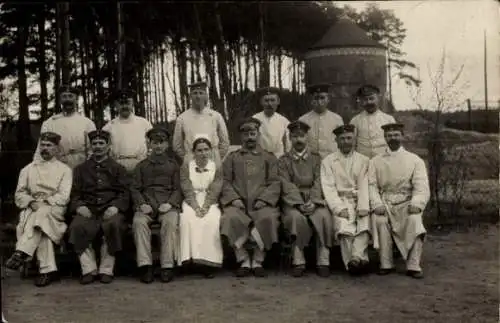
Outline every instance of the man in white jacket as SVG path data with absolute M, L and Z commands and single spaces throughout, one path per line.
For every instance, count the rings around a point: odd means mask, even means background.
M 329 155 L 323 160 L 321 170 L 321 182 L 326 202 L 333 215 L 335 237 L 340 243 L 342 258 L 346 269 L 352 274 L 362 273 L 367 267 L 369 260 L 367 251 L 370 235 L 368 180 L 367 177 L 369 158 L 353 150 L 355 128 L 351 125 L 343 125 L 334 130 L 339 150 Z
M 370 162 L 368 175 L 369 181 L 370 204 L 373 212 L 372 223 L 374 248 L 379 250 L 380 264 L 379 275 L 385 275 L 394 270 L 393 253 L 393 238 L 397 247 L 406 263 L 407 275 L 417 279 L 424 278 L 420 262 L 426 229 L 423 224 L 422 215 L 430 197 L 429 182 L 425 163 L 419 156 L 406 150 L 401 144 L 404 125 L 397 123 L 382 126 L 388 146 L 386 152 L 374 157 Z
M 54 280 L 57 269 L 54 250 L 54 244 L 59 244 L 67 228 L 63 218 L 69 201 L 72 184 L 72 170 L 55 157 L 61 137 L 53 132 L 43 132 L 40 137 L 40 160 L 36 160 L 29 164 L 21 170 L 15 194 L 15 202 L 17 207 L 21 209 L 19 224 L 16 229 L 17 242 L 15 253 L 6 261 L 6 267 L 13 270 L 19 269 L 27 259 L 36 255 L 39 265 L 39 273 L 34 284 L 39 287 L 47 286 Z

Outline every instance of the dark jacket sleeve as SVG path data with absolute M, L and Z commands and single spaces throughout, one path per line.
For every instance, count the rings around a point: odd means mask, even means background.
M 70 213 L 75 213 L 78 208 L 85 205 L 83 198 L 83 188 L 82 175 L 83 165 L 79 165 L 74 169 L 73 174 L 73 182 L 70 197 L 70 202 L 69 209 Z
M 310 198 L 312 203 L 319 205 L 326 206 L 325 201 L 322 190 L 321 183 L 321 159 L 319 155 L 318 154 L 314 160 L 314 167 L 313 174 L 314 182 L 310 192 Z
M 130 182 L 131 184 L 130 176 L 126 169 L 122 165 L 115 163 L 115 170 L 116 178 L 115 176 L 116 193 L 116 197 L 109 204 L 118 208 L 121 213 L 125 213 L 129 209 L 130 203 Z
M 135 168 L 132 174 L 131 185 L 131 190 L 130 188 L 132 201 L 133 201 L 134 209 L 137 209 L 140 205 L 145 204 L 146 204 L 146 202 L 142 194 L 143 188 L 144 190 L 143 177 L 143 164 L 141 161 Z
M 171 161 L 173 169 L 174 170 L 172 176 L 172 185 L 174 189 L 174 190 L 171 194 L 168 200 L 168 203 L 177 208 L 180 208 L 182 201 L 183 196 L 181 189 L 180 168 L 176 161 L 174 160 Z
M 207 190 L 207 193 L 204 204 L 204 207 L 209 207 L 214 204 L 216 204 L 220 196 L 222 190 L 223 182 L 223 178 L 221 168 L 217 167 L 214 178 L 212 182 L 209 186 Z
M 280 178 L 281 182 L 282 190 L 281 198 L 285 205 L 292 207 L 296 207 L 305 203 L 300 192 L 299 188 L 292 182 L 291 175 L 291 171 L 289 163 L 289 158 L 285 155 L 278 160 L 278 174 Z
M 190 179 L 189 168 L 189 164 L 188 162 L 183 164 L 180 170 L 180 186 L 184 197 L 184 201 L 195 210 L 199 207 L 195 197 L 195 193 Z
M 232 153 L 226 157 L 223 163 L 223 183 L 221 196 L 220 201 L 223 206 L 226 206 L 230 204 L 234 201 L 239 199 L 243 200 L 234 187 L 232 183 L 233 181 L 233 160 L 235 155 L 236 154 Z
M 278 160 L 274 155 L 268 154 L 263 158 L 266 158 L 266 165 L 268 173 L 267 181 L 267 185 L 266 187 L 257 198 L 256 200 L 260 200 L 266 203 L 271 206 L 275 207 L 280 197 L 281 189 L 281 184 L 280 179 L 278 175 Z

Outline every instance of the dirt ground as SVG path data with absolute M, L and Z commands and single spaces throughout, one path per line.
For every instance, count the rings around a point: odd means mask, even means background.
M 467 232 L 455 232 L 444 235 L 433 234 L 428 236 L 423 263 L 426 276 L 424 280 L 413 280 L 400 273 L 382 277 L 374 275 L 354 279 L 341 272 L 336 272 L 328 279 L 319 278 L 312 273 L 303 278 L 294 278 L 283 273 L 271 273 L 269 277 L 262 279 L 251 278 L 239 279 L 232 277 L 230 273 L 222 273 L 212 280 L 207 280 L 195 275 L 181 277 L 169 284 L 155 283 L 151 285 L 144 285 L 129 277 L 119 278 L 111 285 L 95 284 L 81 287 L 76 280 L 67 279 L 43 289 L 34 287 L 30 280 L 20 280 L 18 273 L 10 273 L 3 282 L 3 301 L 6 318 L 11 323 L 36 322 L 120 322 L 204 322 L 213 323 L 236 322 L 287 322 L 291 323 L 330 322 L 498 322 L 498 226 L 480 226 Z

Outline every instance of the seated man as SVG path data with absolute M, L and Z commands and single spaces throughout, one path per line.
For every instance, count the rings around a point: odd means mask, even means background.
M 369 158 L 354 151 L 355 135 L 355 128 L 351 125 L 343 125 L 334 130 L 339 151 L 329 155 L 323 160 L 321 168 L 321 182 L 326 201 L 334 216 L 334 227 L 335 237 L 340 243 L 342 258 L 346 269 L 352 274 L 363 274 L 367 268 L 369 263 L 367 250 L 370 236 L 369 232 L 370 228 L 369 213 L 369 203 L 367 173 Z
M 307 124 L 301 121 L 296 121 L 288 125 L 292 146 L 292 150 L 281 157 L 278 164 L 278 171 L 282 184 L 282 197 L 284 218 L 283 220 L 285 228 L 294 240 L 293 255 L 293 263 L 294 267 L 292 275 L 296 277 L 303 276 L 305 269 L 305 261 L 303 249 L 308 245 L 314 229 L 316 236 L 318 275 L 322 277 L 329 277 L 329 249 L 332 245 L 333 227 L 331 214 L 325 206 L 320 180 L 321 159 L 319 154 L 310 152 L 307 143 L 307 132 L 310 128 Z
M 154 279 L 152 266 L 153 262 L 151 248 L 151 231 L 150 224 L 155 220 L 159 221 L 161 225 L 160 235 L 161 247 L 160 259 L 161 265 L 161 282 L 169 282 L 173 279 L 174 257 L 177 253 L 178 247 L 178 236 L 177 232 L 180 205 L 182 201 L 182 195 L 180 191 L 179 167 L 175 159 L 167 154 L 169 134 L 165 128 L 155 127 L 146 133 L 152 151 L 151 155 L 137 165 L 133 173 L 133 184 L 131 190 L 135 213 L 133 220 L 133 229 L 137 255 L 137 264 L 140 269 L 140 280 L 144 283 L 152 283 Z
M 406 261 L 407 275 L 413 278 L 419 279 L 423 278 L 420 262 L 424 239 L 426 232 L 422 219 L 422 214 L 430 198 L 430 190 L 425 162 L 419 156 L 404 149 L 401 144 L 404 125 L 397 123 L 393 123 L 382 126 L 388 147 L 386 152 L 376 156 L 371 160 L 368 173 L 370 202 L 373 213 L 372 221 L 374 248 L 379 250 L 380 264 L 379 275 L 385 275 L 394 270 L 393 253 L 393 239 L 402 256 Z
M 99 271 L 101 283 L 111 283 L 113 279 L 115 259 L 115 254 L 122 250 L 122 235 L 125 228 L 124 215 L 130 204 L 129 178 L 125 168 L 109 157 L 110 134 L 105 131 L 99 130 L 90 132 L 88 135 L 92 150 L 91 158 L 74 168 L 73 185 L 71 196 L 71 211 L 74 215 L 69 230 L 69 241 L 74 245 L 74 249 L 79 257 L 82 271 L 81 284 L 91 284 L 96 278 Z M 102 231 L 101 257 L 100 266 L 98 272 L 93 245 L 97 237 L 101 238 Z
M 241 267 L 237 271 L 237 277 L 249 276 L 252 268 L 256 277 L 266 276 L 262 266 L 265 256 L 265 252 L 271 248 L 274 243 L 278 242 L 278 229 L 280 212 L 276 206 L 280 193 L 280 183 L 277 171 L 277 160 L 275 156 L 263 150 L 257 143 L 258 142 L 260 121 L 254 118 L 246 119 L 239 127 L 243 147 L 229 154 L 223 162 L 223 172 L 224 182 L 220 200 L 223 207 L 223 215 L 221 219 L 221 235 L 227 239 L 231 247 L 235 250 L 237 261 L 241 263 Z M 245 247 L 252 243 L 253 255 L 251 260 Z
M 39 274 L 35 280 L 35 285 L 39 287 L 47 286 L 53 281 L 57 270 L 53 244 L 59 244 L 66 230 L 67 226 L 64 221 L 64 216 L 70 196 L 72 181 L 72 172 L 69 167 L 55 158 L 61 137 L 57 134 L 52 132 L 45 132 L 40 135 L 39 148 L 41 158 L 34 161 L 21 170 L 15 196 L 15 205 L 21 209 L 20 220 L 16 230 L 17 239 L 16 250 L 6 263 L 7 268 L 15 270 L 19 269 L 26 260 L 35 254 L 39 263 Z

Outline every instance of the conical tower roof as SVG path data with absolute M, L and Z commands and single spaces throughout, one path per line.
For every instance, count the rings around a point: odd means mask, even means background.
M 332 26 L 324 36 L 316 43 L 309 48 L 313 50 L 316 49 L 340 47 L 373 47 L 384 48 L 384 46 L 370 38 L 366 32 L 350 19 L 344 16 L 340 18 L 336 24 Z

